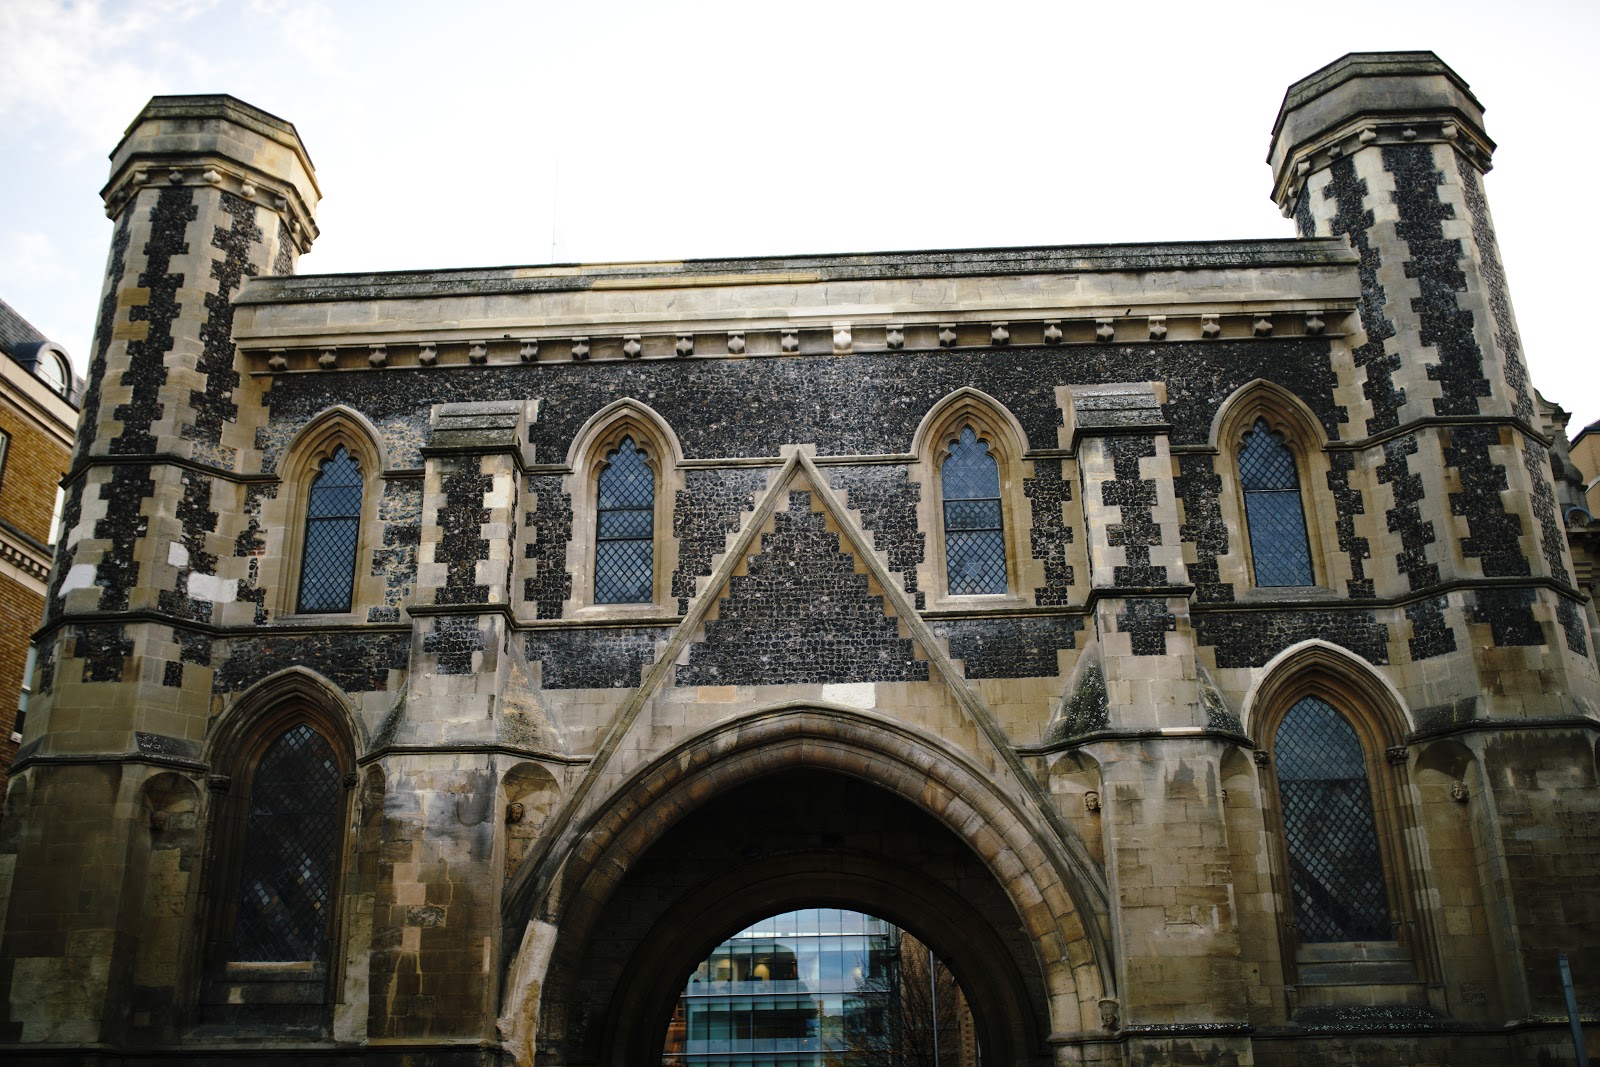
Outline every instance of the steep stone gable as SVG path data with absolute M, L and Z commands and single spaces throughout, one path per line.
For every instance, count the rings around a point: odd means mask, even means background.
M 696 578 L 710 576 L 715 556 L 725 550 L 728 536 L 739 528 L 741 514 L 752 509 L 767 479 L 763 470 L 729 469 L 725 470 L 690 470 L 685 473 L 685 487 L 677 493 L 673 512 L 673 535 L 679 539 L 679 563 L 672 577 L 671 593 L 677 600 L 678 615 L 686 615 L 696 592 Z
M 733 576 L 718 606 L 716 618 L 706 621 L 704 640 L 691 646 L 688 661 L 677 669 L 678 685 L 821 684 L 863 681 L 927 681 L 929 664 L 916 656 L 913 640 L 900 637 L 898 621 L 885 614 L 884 597 L 870 592 L 868 576 L 857 573 L 854 557 L 840 549 L 840 535 L 828 529 L 825 515 L 811 511 L 811 492 L 796 490 L 789 493 L 789 510 L 773 515 L 772 529 L 761 536 L 760 551 L 748 557 L 746 573 Z
M 902 576 L 903 587 L 919 609 L 925 607 L 926 593 L 917 587 L 917 568 L 925 559 L 926 535 L 918 528 L 917 507 L 923 486 L 911 480 L 906 467 L 878 464 L 829 468 L 830 487 L 844 493 L 849 507 L 860 514 L 862 528 L 872 533 L 876 547 L 882 552 L 890 569 Z

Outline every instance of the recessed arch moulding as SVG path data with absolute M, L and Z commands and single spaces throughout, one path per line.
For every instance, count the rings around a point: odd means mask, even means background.
M 559 1062 L 632 1062 L 653 1040 L 655 1056 L 677 986 L 699 958 L 742 922 L 793 907 L 826 903 L 872 910 L 917 932 L 965 981 L 995 1062 L 1034 1063 L 1050 1041 L 1101 1040 L 1101 1002 L 1111 994 L 1103 884 L 1067 859 L 1054 832 L 963 755 L 933 737 L 859 710 L 810 705 L 773 708 L 736 717 L 642 765 L 589 805 L 524 866 L 507 890 L 503 939 L 510 950 L 499 1026 L 518 1055 L 551 1054 Z M 642 899 L 666 897 L 652 923 L 626 937 L 626 961 L 612 978 L 595 957 L 595 941 L 615 936 L 619 904 L 665 867 L 681 882 L 665 894 L 655 882 Z M 852 847 L 875 819 L 948 854 L 948 869 L 921 872 Z M 804 840 L 788 841 L 782 827 L 767 826 L 747 842 L 731 826 L 774 792 L 808 803 Z M 838 790 L 854 791 L 862 800 L 847 811 L 813 799 Z M 663 864 L 662 849 L 683 851 L 676 864 Z

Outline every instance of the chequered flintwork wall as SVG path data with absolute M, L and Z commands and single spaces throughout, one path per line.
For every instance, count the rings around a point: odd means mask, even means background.
M 20 1057 L 101 1047 L 321 1061 L 584 1064 L 644 1062 L 657 1055 L 675 980 L 751 909 L 828 901 L 891 914 L 964 973 L 988 1059 L 997 1063 L 1539 1062 L 1565 1041 L 1552 953 L 1596 946 L 1587 895 L 1596 853 L 1594 617 L 1556 503 L 1550 423 L 1531 395 L 1481 184 L 1491 150 L 1466 84 L 1428 52 L 1349 56 L 1290 88 L 1274 140 L 1275 193 L 1299 239 L 301 277 L 291 269 L 314 235 L 315 182 L 292 126 L 229 98 L 158 98 L 114 155 L 114 237 L 90 395 L 41 650 L 40 695 L 0 829 L 0 1038 Z M 343 791 L 326 954 L 267 972 L 227 955 L 253 754 L 287 724 L 305 721 L 336 750 Z M 1310 694 L 1347 715 L 1363 747 L 1394 937 L 1362 945 L 1309 943 L 1298 929 L 1273 760 L 1277 723 Z M 1260 416 L 1296 453 L 1315 584 L 1257 586 L 1238 475 L 1239 438 Z M 301 615 L 293 602 L 312 460 L 337 444 L 359 456 L 365 488 L 350 612 Z M 968 425 L 988 443 L 999 469 L 1006 590 L 953 596 L 946 580 L 940 456 Z M 652 587 L 640 604 L 593 602 L 597 470 L 626 432 L 656 477 Z

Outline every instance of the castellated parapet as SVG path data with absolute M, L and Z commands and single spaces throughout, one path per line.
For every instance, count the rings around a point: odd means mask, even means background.
M 1430 52 L 1349 55 L 1290 88 L 1273 135 L 1273 196 L 1300 231 L 1285 240 L 971 250 L 295 277 L 316 230 L 314 171 L 291 125 L 227 97 L 156 98 L 117 148 L 105 198 L 116 229 L 29 718 L 0 829 L 0 1041 L 16 1063 L 88 1062 L 110 1056 L 321 1063 L 615 1065 L 655 1062 L 682 982 L 711 946 L 752 920 L 798 907 L 858 907 L 912 930 L 964 983 L 986 1064 L 1548 1063 L 1571 1053 L 1556 953 L 1572 956 L 1580 1006 L 1595 1000 L 1599 690 L 1586 542 L 1568 539 L 1550 460 L 1559 432 L 1529 382 L 1482 185 L 1493 148 L 1467 84 Z

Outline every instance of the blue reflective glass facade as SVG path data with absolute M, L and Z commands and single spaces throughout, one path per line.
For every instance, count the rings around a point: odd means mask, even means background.
M 662 1063 L 668 1067 L 817 1067 L 855 1062 L 847 1050 L 860 1045 L 863 1032 L 884 1029 L 885 993 L 893 986 L 901 932 L 887 922 L 860 913 L 835 909 L 801 909 L 766 918 L 726 940 L 689 976 L 666 1045 Z

